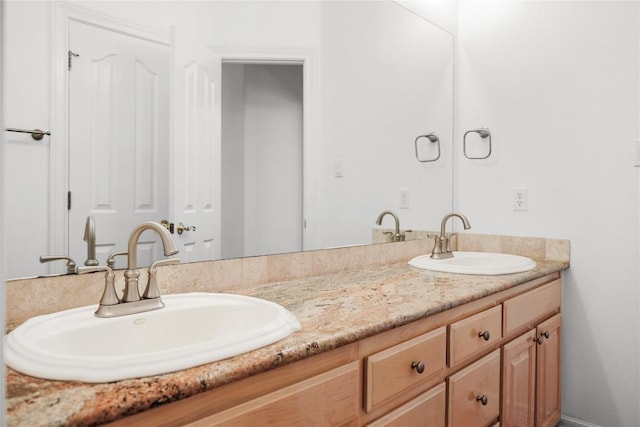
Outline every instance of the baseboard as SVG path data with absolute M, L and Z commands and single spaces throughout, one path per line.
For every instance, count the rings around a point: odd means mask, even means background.
M 595 424 L 590 423 L 574 418 L 567 416 L 562 416 L 560 421 L 557 427 L 602 427 Z

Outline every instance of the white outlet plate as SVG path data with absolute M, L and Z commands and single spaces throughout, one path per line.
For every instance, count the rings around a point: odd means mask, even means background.
M 513 211 L 528 211 L 528 189 L 523 187 L 518 188 L 513 188 Z
M 333 164 L 334 168 L 334 177 L 337 178 L 341 178 L 345 175 L 343 175 L 343 170 L 344 166 L 343 163 L 343 159 L 335 159 Z
M 402 209 L 409 209 L 410 207 L 410 195 L 409 190 L 405 188 L 401 188 L 399 192 L 399 208 Z

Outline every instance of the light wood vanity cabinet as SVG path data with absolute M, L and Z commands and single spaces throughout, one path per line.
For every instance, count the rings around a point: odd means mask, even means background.
M 446 345 L 447 339 L 445 326 L 394 346 L 390 348 L 366 357 L 365 382 L 365 410 L 370 412 L 389 399 L 410 389 L 419 383 L 428 381 L 433 378 L 443 374 L 446 368 Z
M 536 418 L 536 425 L 539 427 L 549 427 L 554 426 L 559 422 L 561 415 L 561 315 L 557 314 L 541 324 L 537 328 L 537 372 L 536 405 L 537 409 Z
M 513 340 L 504 346 L 502 351 L 503 363 L 503 377 L 502 420 L 505 426 L 534 427 L 536 404 L 535 400 L 536 380 L 536 330 L 534 329 Z
M 500 341 L 502 337 L 502 306 L 499 305 L 453 323 L 449 327 L 449 350 L 450 360 L 449 364 L 453 368 L 460 366 L 463 362 L 472 359 L 477 359 L 477 355 L 481 354 L 485 350 L 492 347 L 493 344 Z
M 352 397 L 358 394 L 359 365 L 356 361 L 324 373 L 244 403 L 200 420 L 188 425 L 192 427 L 235 426 L 241 427 L 255 424 L 256 420 L 260 420 L 260 425 L 326 425 L 357 426 L 357 406 Z
M 446 423 L 446 383 L 442 383 L 384 416 L 367 425 L 370 427 L 396 427 L 419 426 L 445 427 Z
M 500 350 L 496 350 L 448 378 L 448 427 L 485 427 L 493 424 L 498 420 L 500 412 Z
M 384 425 L 468 427 L 484 427 L 501 425 L 505 427 L 554 427 L 560 419 L 560 370 L 562 281 L 558 275 L 553 275 L 525 285 L 525 289 L 515 288 L 449 311 L 446 316 L 448 367 L 438 372 L 436 379 L 446 381 L 437 388 L 446 387 L 447 402 L 440 401 L 422 409 L 416 402 L 424 396 L 410 400 L 411 392 L 407 398 L 408 403 L 399 402 L 397 407 L 370 424 L 375 426 Z M 408 358 L 394 365 L 387 356 L 405 350 L 412 341 L 419 340 L 423 342 L 431 334 L 439 334 L 443 326 L 431 332 L 388 348 L 365 359 L 367 367 L 381 359 L 388 361 L 384 368 L 386 374 L 380 383 L 386 383 L 394 378 L 388 371 L 407 372 Z M 371 384 L 376 384 L 378 371 L 367 369 L 364 406 L 366 412 L 375 411 L 376 405 L 371 404 Z M 435 378 L 427 376 L 419 380 L 419 376 L 414 375 L 412 383 L 387 384 L 388 393 L 383 397 L 389 399 L 399 390 L 406 392 L 411 384 L 418 386 Z M 441 341 L 431 341 L 431 352 L 436 352 Z M 395 419 L 403 419 L 403 424 L 393 424 Z M 435 394 L 435 387 L 423 395 Z M 384 403 L 384 399 L 372 399 L 378 404 Z M 447 415 L 444 421 L 440 415 L 444 409 Z M 422 357 L 414 353 L 411 360 Z M 399 418 L 410 413 L 411 418 Z
M 370 426 L 484 427 L 493 426 L 512 427 L 555 426 L 560 417 L 561 273 L 549 275 L 356 342 L 213 390 L 118 421 L 114 425 L 150 426 L 171 425 L 209 426 L 216 425 L 250 425 L 254 424 L 327 426 L 331 425 Z
M 505 302 L 505 331 L 517 332 L 523 329 L 528 330 L 503 346 L 503 394 L 501 422 L 503 426 L 531 427 L 554 426 L 559 422 L 561 414 L 561 313 L 561 281 L 558 280 Z

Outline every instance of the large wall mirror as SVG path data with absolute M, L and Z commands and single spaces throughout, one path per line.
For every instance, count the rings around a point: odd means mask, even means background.
M 95 233 L 96 259 L 103 265 L 111 252 L 125 250 L 129 233 L 139 222 L 167 220 L 173 227 L 182 262 L 249 256 L 371 243 L 376 217 L 384 210 L 396 210 L 403 229 L 433 229 L 452 207 L 453 171 L 453 36 L 402 5 L 391 1 L 259 1 L 23 2 L 5 1 L 4 23 L 3 123 L 8 127 L 47 128 L 52 134 L 36 142 L 29 135 L 3 131 L 3 248 L 7 278 L 64 273 L 64 262 L 39 263 L 40 255 L 69 255 L 81 266 L 89 256 L 83 237 L 90 217 Z M 162 256 L 152 232 L 144 232 L 138 259 L 147 263 Z M 119 257 L 116 266 L 124 268 L 126 259 Z M 392 228 L 391 217 L 382 226 Z M 434 133 L 433 138 L 415 138 Z

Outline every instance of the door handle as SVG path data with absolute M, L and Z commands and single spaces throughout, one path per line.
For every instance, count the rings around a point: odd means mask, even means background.
M 181 223 L 179 223 L 177 227 L 177 232 L 180 236 L 184 231 L 196 231 L 196 227 L 194 226 L 186 226 Z
M 171 234 L 174 234 L 174 223 L 171 223 L 167 220 L 162 220 L 161 223 L 161 225 L 167 229 L 168 229 Z M 178 233 L 181 234 L 181 232 Z

